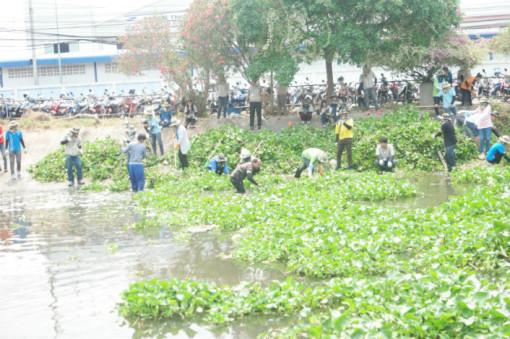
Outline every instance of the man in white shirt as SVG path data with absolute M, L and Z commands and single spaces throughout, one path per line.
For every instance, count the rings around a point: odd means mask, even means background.
M 367 112 L 367 115 L 370 115 L 370 100 L 374 100 L 374 105 L 377 113 L 381 115 L 381 112 L 378 105 L 376 92 L 375 87 L 377 83 L 377 79 L 372 71 L 370 66 L 365 64 L 362 69 L 362 73 L 359 79 L 360 83 L 362 83 L 365 100 L 365 104 Z
M 229 86 L 225 79 L 223 78 L 219 78 L 216 87 L 217 101 L 218 109 L 217 118 L 220 119 L 222 110 L 223 110 L 224 114 L 224 119 L 226 119 L 226 114 L 228 103 Z
M 381 172 L 388 171 L 392 172 L 397 162 L 395 159 L 395 154 L 393 146 L 394 145 L 388 144 L 388 140 L 386 137 L 382 137 L 379 141 L 380 142 L 376 150 L 376 162 Z

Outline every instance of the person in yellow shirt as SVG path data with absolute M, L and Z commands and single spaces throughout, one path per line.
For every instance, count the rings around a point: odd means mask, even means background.
M 341 157 L 344 149 L 346 149 L 348 165 L 348 170 L 352 170 L 353 163 L 352 162 L 352 157 L 353 123 L 353 119 L 348 116 L 346 110 L 342 110 L 340 114 L 340 118 L 337 123 L 335 130 L 337 146 L 337 154 L 336 158 L 337 162 L 335 171 L 341 168 Z

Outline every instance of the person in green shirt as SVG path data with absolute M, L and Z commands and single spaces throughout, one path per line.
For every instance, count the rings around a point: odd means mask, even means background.
M 302 154 L 303 164 L 301 167 L 296 170 L 295 177 L 299 179 L 303 170 L 308 168 L 308 174 L 310 178 L 313 174 L 314 168 L 318 163 L 327 163 L 328 158 L 327 154 L 323 151 L 319 149 L 315 148 L 309 148 L 304 150 Z
M 439 75 L 434 78 L 433 85 L 433 95 L 434 105 L 434 109 L 437 118 L 440 114 L 439 109 L 439 105 L 441 101 L 440 94 L 439 96 L 441 88 L 440 85 L 443 81 L 443 77 Z

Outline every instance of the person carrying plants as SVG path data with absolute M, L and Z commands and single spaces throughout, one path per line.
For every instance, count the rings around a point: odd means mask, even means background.
M 328 158 L 327 154 L 323 151 L 319 149 L 315 148 L 307 148 L 302 153 L 302 157 L 303 163 L 301 167 L 296 170 L 294 177 L 298 179 L 300 178 L 301 174 L 304 169 L 308 168 L 308 177 L 312 177 L 314 171 L 314 167 L 318 164 L 322 164 L 327 162 Z M 321 173 L 322 167 L 319 167 L 319 172 Z
M 219 175 L 223 174 L 228 175 L 230 174 L 227 163 L 227 159 L 223 153 L 219 153 L 219 154 L 212 158 L 208 165 L 207 164 L 207 169 Z
M 137 138 L 138 142 L 133 142 L 128 144 L 127 147 L 121 149 L 123 153 L 127 153 L 129 156 L 129 160 L 128 171 L 130 179 L 133 193 L 134 192 L 144 191 L 145 179 L 144 168 L 142 160 L 146 157 L 146 148 L 144 144 L 146 137 L 145 133 L 140 133 Z
M 349 117 L 345 108 L 340 114 L 340 118 L 336 125 L 335 129 L 337 148 L 337 153 L 336 158 L 337 162 L 335 171 L 341 168 L 341 159 L 344 149 L 346 150 L 348 163 L 348 170 L 351 170 L 353 165 L 352 158 L 353 124 L 353 119 Z
M 249 181 L 258 186 L 261 187 L 260 183 L 256 182 L 253 176 L 257 170 L 259 170 L 261 165 L 261 161 L 254 157 L 251 161 L 240 165 L 233 171 L 230 177 L 230 182 L 236 189 L 238 193 L 245 193 L 246 191 L 244 185 L 244 179 L 248 178 Z
M 5 146 L 9 153 L 10 167 L 11 175 L 12 179 L 16 179 L 14 164 L 16 160 L 17 166 L 17 175 L 19 179 L 21 176 L 21 146 L 23 146 L 25 154 L 27 151 L 24 142 L 23 138 L 22 133 L 18 128 L 18 121 L 11 121 L 9 125 L 9 129 L 5 135 L 6 142 Z
M 439 118 L 442 123 L 441 129 L 438 133 L 433 136 L 435 138 L 442 135 L 444 139 L 445 153 L 445 159 L 447 166 L 448 172 L 452 172 L 452 168 L 456 166 L 455 156 L 454 152 L 457 144 L 457 139 L 455 133 L 455 129 L 451 121 L 449 113 L 443 113 Z
M 67 173 L 69 182 L 68 186 L 74 186 L 74 179 L 73 166 L 76 167 L 77 180 L 79 185 L 83 185 L 84 183 L 82 180 L 82 169 L 81 154 L 82 142 L 79 136 L 80 129 L 77 127 L 73 127 L 66 135 L 60 143 L 65 146 L 66 163 Z
M 4 165 L 4 171 L 6 172 L 8 171 L 7 166 L 7 160 L 5 143 L 5 139 L 2 125 L 0 125 L 0 151 L 3 159 Z M 0 165 L 0 167 L 0 173 L 2 170 Z
M 154 154 L 155 155 L 157 155 L 157 152 L 156 141 L 159 145 L 161 155 L 164 155 L 163 143 L 162 141 L 161 132 L 161 128 L 155 116 L 155 114 L 151 114 L 151 118 L 149 122 L 148 123 L 148 132 L 150 133 L 151 143 Z
M 388 144 L 388 139 L 385 137 L 380 137 L 379 144 L 376 149 L 376 163 L 379 168 L 380 172 L 386 171 L 393 172 L 395 166 L 396 166 L 397 162 L 395 159 L 395 152 L 392 144 Z
M 494 144 L 490 149 L 487 155 L 486 160 L 491 164 L 500 164 L 502 158 L 504 158 L 509 162 L 510 162 L 510 158 L 506 154 L 510 147 L 510 137 L 505 135 L 499 138 L 497 143 Z

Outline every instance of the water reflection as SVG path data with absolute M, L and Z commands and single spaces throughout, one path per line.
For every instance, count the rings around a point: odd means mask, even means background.
M 213 234 L 194 234 L 186 245 L 173 242 L 174 231 L 166 229 L 144 235 L 126 230 L 124 226 L 139 221 L 130 194 L 94 193 L 54 188 L 50 190 L 38 191 L 12 191 L 0 193 L 0 264 L 1 270 L 0 289 L 5 292 L 0 308 L 0 326 L 4 338 L 23 337 L 67 338 L 88 336 L 93 337 L 151 337 L 146 326 L 140 329 L 125 325 L 115 310 L 116 303 L 120 301 L 120 293 L 132 283 L 153 278 L 166 279 L 174 277 L 198 279 L 218 284 L 237 284 L 243 281 L 260 281 L 264 283 L 285 278 L 281 271 L 258 267 L 244 267 L 229 260 L 218 257 L 222 253 L 230 253 L 232 245 L 228 240 Z M 182 324 L 176 337 L 224 337 L 225 333 L 231 333 L 230 337 L 240 337 L 236 334 L 236 326 L 226 328 L 218 333 L 209 331 L 201 324 Z M 154 323 L 154 332 L 167 333 L 174 322 Z M 263 328 L 250 335 L 241 337 L 255 337 Z

